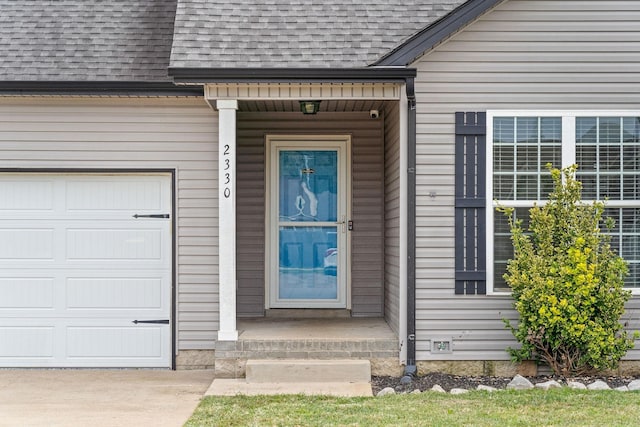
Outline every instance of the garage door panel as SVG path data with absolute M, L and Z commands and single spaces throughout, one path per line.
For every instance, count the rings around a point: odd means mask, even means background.
M 162 233 L 161 229 L 150 230 L 128 229 L 73 229 L 67 230 L 66 236 L 67 260 L 82 260 L 121 261 L 125 260 L 129 262 L 143 260 L 161 260 L 162 256 L 161 248 Z
M 0 181 L 0 200 L 2 200 L 2 210 L 9 211 L 17 211 L 21 210 L 28 211 L 36 210 L 38 211 L 47 210 L 52 211 L 54 207 L 54 186 L 51 180 L 4 180 Z
M 74 270 L 77 274 L 77 270 L 93 271 L 103 269 L 111 269 L 116 274 L 121 271 L 129 271 L 133 269 L 143 271 L 157 271 L 166 267 L 166 263 L 170 261 L 170 256 L 163 256 L 157 259 L 124 260 L 112 259 L 71 259 L 61 264 L 54 258 L 53 260 L 43 259 L 10 259 L 0 260 L 0 277 L 4 276 L 6 272 L 13 271 L 24 271 L 26 269 L 41 269 L 54 272 L 58 270 Z
M 168 319 L 171 308 L 171 270 L 147 270 L 135 269 L 114 271 L 102 268 L 69 271 L 63 268 L 26 271 L 18 269 L 0 269 L 0 318 L 49 318 L 53 320 L 63 318 L 77 318 L 91 316 L 107 319 L 120 318 L 130 322 L 140 316 Z M 16 273 L 30 274 L 31 277 L 15 277 Z
M 34 228 L 34 221 L 2 221 L 3 228 L 0 229 L 0 268 L 22 269 L 61 268 L 67 269 L 90 268 L 103 268 L 118 269 L 135 267 L 137 269 L 167 269 L 171 264 L 171 246 L 170 219 L 154 219 L 136 220 L 128 216 L 127 223 L 114 221 L 102 221 L 98 224 L 93 221 L 46 221 L 53 226 L 49 228 Z
M 124 210 L 144 210 L 155 211 L 170 207 L 170 181 L 158 179 L 158 175 L 138 175 L 134 177 L 126 177 L 122 175 L 107 176 L 101 175 L 53 175 L 29 174 L 6 174 L 0 181 L 0 197 L 2 201 L 2 210 L 54 210 L 58 212 L 66 212 L 81 211 L 86 212 L 97 211 L 101 216 L 106 212 L 116 212 Z
M 10 323 L 0 327 L 0 366 L 25 367 L 166 367 L 170 356 L 170 325 L 136 325 L 118 320 L 98 321 L 94 319 L 61 319 L 54 326 L 44 324 L 43 320 L 26 320 L 14 319 L 4 323 Z
M 67 357 L 72 358 L 95 359 L 134 358 L 161 358 L 163 346 L 163 329 L 168 329 L 168 326 L 113 326 L 109 327 L 101 326 L 71 326 L 67 328 Z
M 21 367 L 169 367 L 171 363 L 171 324 L 132 323 L 138 321 L 156 320 L 169 321 L 171 312 L 172 256 L 171 218 L 134 218 L 133 214 L 166 214 L 171 212 L 171 179 L 169 175 L 84 175 L 0 174 L 0 305 L 0 366 Z
M 150 262 L 157 261 L 166 267 L 170 254 L 170 248 L 162 244 L 170 239 L 170 219 L 132 219 L 129 214 L 125 221 L 102 221 L 98 224 L 94 221 L 60 221 L 52 220 L 46 221 L 52 226 L 47 228 L 37 227 L 35 221 L 2 221 L 3 228 L 0 228 L 0 264 L 23 260 L 61 263 L 77 261 L 90 261 L 127 263 Z
M 151 278 L 71 278 L 67 280 L 66 292 L 67 296 L 67 309 L 89 309 L 93 310 L 100 309 L 112 310 L 117 309 L 144 310 L 164 310 L 167 301 L 163 301 L 163 292 L 166 287 L 161 277 Z
M 163 199 L 163 193 L 167 191 L 159 181 L 142 177 L 138 180 L 109 180 L 79 179 L 68 182 L 66 189 L 66 210 L 71 211 L 99 211 L 101 214 L 106 211 L 139 210 L 160 210 L 167 201 Z
M 15 358 L 37 359 L 54 357 L 55 328 L 49 325 L 31 326 L 23 326 L 24 322 L 20 322 L 20 326 L 16 325 L 14 326 L 8 325 L 4 326 L 0 326 L 0 361 Z
M 4 228 L 0 229 L 0 260 L 4 261 L 23 260 L 53 260 L 54 256 L 54 230 L 50 228 L 29 228 L 15 227 L 17 228 Z M 3 225 L 7 227 L 9 224 Z
M 166 367 L 170 358 L 170 325 L 164 324 L 133 324 L 132 322 L 119 319 L 98 319 L 82 318 L 63 321 L 59 323 L 57 334 L 64 334 L 64 339 L 57 343 L 56 351 L 61 355 L 57 358 L 64 360 L 64 366 L 85 367 L 102 367 L 106 366 L 115 367 Z
M 0 310 L 15 309 L 54 309 L 54 279 L 51 277 L 46 278 L 38 277 L 11 278 L 5 277 L 0 279 Z

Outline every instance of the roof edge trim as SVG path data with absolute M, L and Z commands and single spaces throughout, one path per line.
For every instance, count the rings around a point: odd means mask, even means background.
M 416 34 L 404 43 L 387 54 L 373 64 L 375 66 L 406 66 L 410 64 L 421 55 L 449 36 L 462 28 L 504 0 L 470 0 L 457 8 L 437 21 Z
M 125 95 L 148 96 L 204 96 L 203 86 L 178 86 L 171 82 L 124 81 L 120 82 L 110 81 L 0 81 L 0 95 L 7 95 Z
M 379 67 L 338 69 L 332 68 L 212 68 L 170 67 L 168 72 L 176 83 L 191 83 L 195 84 L 216 83 L 278 83 L 293 82 L 297 83 L 338 82 L 403 82 L 408 78 L 415 77 L 418 72 L 414 69 L 403 67 L 386 67 Z

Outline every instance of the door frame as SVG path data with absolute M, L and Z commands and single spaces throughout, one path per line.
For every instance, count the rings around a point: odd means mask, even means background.
M 273 307 L 274 300 L 272 293 L 272 278 L 278 269 L 278 251 L 273 251 L 271 247 L 275 246 L 272 219 L 275 214 L 273 200 L 278 187 L 278 177 L 274 175 L 277 169 L 273 167 L 274 160 L 272 151 L 279 147 L 303 148 L 311 150 L 341 146 L 342 150 L 341 156 L 342 164 L 339 163 L 338 175 L 342 177 L 343 187 L 345 191 L 345 225 L 345 241 L 346 253 L 342 259 L 344 264 L 344 281 L 342 285 L 344 289 L 344 305 L 339 301 L 340 307 L 322 302 L 316 304 L 309 302 L 301 303 L 299 307 L 287 307 L 291 308 L 342 308 L 351 309 L 351 234 L 347 227 L 347 223 L 351 219 L 352 193 L 351 134 L 267 134 L 265 138 L 265 266 L 265 308 L 287 308 L 281 306 Z M 342 286 L 339 281 L 338 287 Z M 340 294 L 340 287 L 337 292 Z

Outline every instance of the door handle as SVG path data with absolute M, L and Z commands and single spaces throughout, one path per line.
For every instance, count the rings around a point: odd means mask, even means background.
M 133 320 L 132 323 L 137 324 L 168 324 L 170 323 L 169 319 L 160 319 L 158 320 Z

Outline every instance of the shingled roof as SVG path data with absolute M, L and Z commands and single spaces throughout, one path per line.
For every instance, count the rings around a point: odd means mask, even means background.
M 0 84 L 0 89 L 22 82 L 41 84 L 48 82 L 102 82 L 106 83 L 137 82 L 168 84 L 179 75 L 176 70 L 299 69 L 339 70 L 363 69 L 382 60 L 381 65 L 401 65 L 424 52 L 424 33 L 437 42 L 474 16 L 476 5 L 493 4 L 499 0 L 368 0 L 165 0 L 0 0 Z M 445 29 L 429 33 L 450 17 L 461 25 L 444 25 Z
M 237 0 L 179 0 L 178 4 L 170 66 L 174 68 L 357 68 L 371 65 L 423 29 L 466 2 L 466 0 L 401 0 L 392 2 L 388 0 Z
M 0 0 L 0 81 L 170 81 L 167 74 L 177 0 Z

